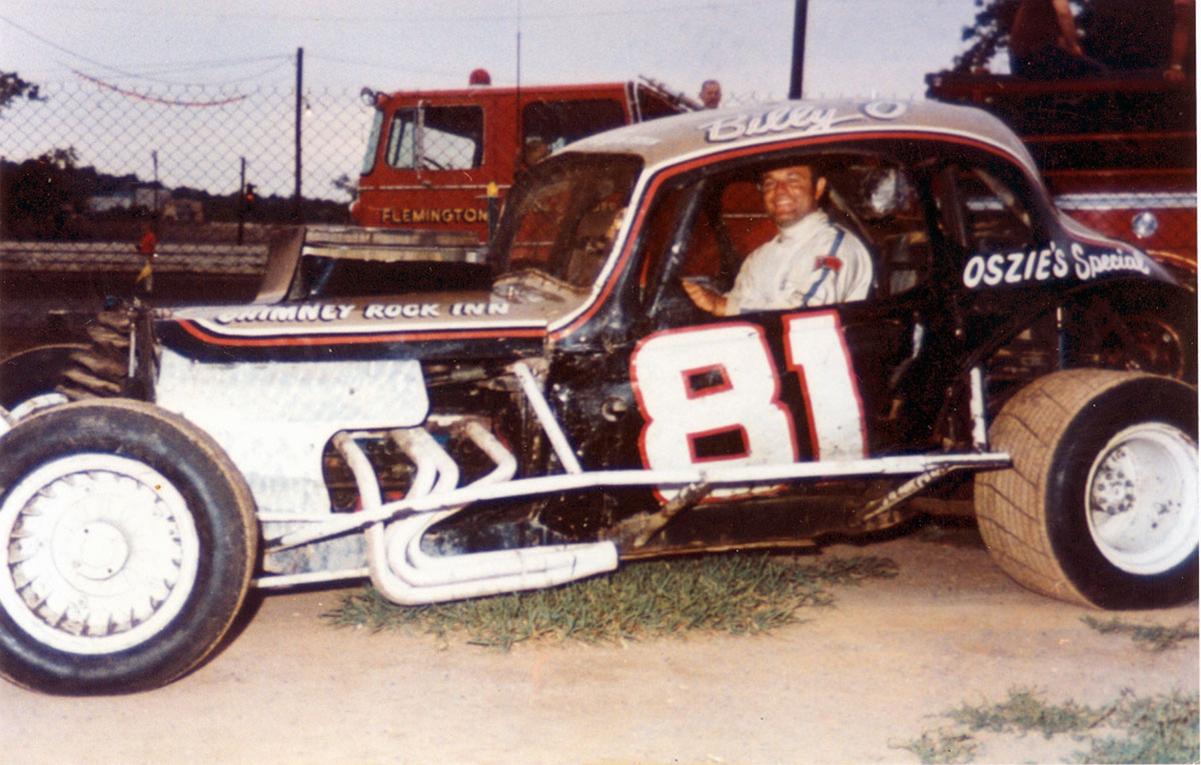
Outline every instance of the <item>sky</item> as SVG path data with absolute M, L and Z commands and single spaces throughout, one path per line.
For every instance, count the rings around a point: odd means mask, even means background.
M 369 0 L 336 3 L 313 0 L 178 0 L 172 3 L 143 0 L 0 0 L 0 70 L 17 70 L 27 79 L 46 82 L 72 79 L 75 70 L 120 83 L 236 84 L 244 81 L 288 83 L 294 76 L 291 62 L 298 47 L 305 48 L 305 81 L 315 86 L 397 89 L 450 87 L 464 85 L 468 72 L 479 65 L 490 71 L 496 84 L 606 81 L 650 76 L 692 96 L 706 77 L 721 79 L 726 92 L 743 100 L 786 97 L 789 88 L 794 0 Z M 972 0 L 809 0 L 805 95 L 922 96 L 925 73 L 948 67 L 964 46 L 960 33 L 977 11 Z

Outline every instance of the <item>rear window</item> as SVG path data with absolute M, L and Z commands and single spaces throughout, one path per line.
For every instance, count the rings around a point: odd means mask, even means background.
M 522 116 L 524 135 L 526 143 L 536 140 L 541 141 L 551 151 L 561 148 L 567 144 L 596 133 L 626 124 L 626 117 L 622 102 L 610 99 L 578 99 L 572 100 L 537 102 L 526 104 Z
M 649 120 L 661 117 L 675 115 L 687 111 L 675 101 L 671 100 L 662 93 L 643 85 L 639 85 L 637 89 L 637 97 L 642 120 Z

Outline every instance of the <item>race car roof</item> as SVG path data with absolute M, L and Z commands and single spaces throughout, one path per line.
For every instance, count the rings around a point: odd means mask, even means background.
M 636 124 L 601 133 L 571 144 L 565 151 L 628 153 L 639 154 L 649 166 L 728 149 L 765 144 L 807 136 L 851 135 L 857 133 L 924 133 L 969 139 L 990 144 L 1011 155 L 1037 177 L 1036 163 L 1018 137 L 999 120 L 983 110 L 923 100 L 905 101 L 869 100 L 802 100 L 767 103 L 690 113 Z

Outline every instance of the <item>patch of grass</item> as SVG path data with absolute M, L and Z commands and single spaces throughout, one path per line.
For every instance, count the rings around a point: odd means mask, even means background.
M 1152 651 L 1164 651 L 1179 645 L 1183 640 L 1198 640 L 1198 625 L 1196 621 L 1186 620 L 1172 626 L 1139 624 L 1125 621 L 1115 617 L 1106 622 L 1086 615 L 1081 621 L 1102 634 L 1128 634 L 1135 643 Z
M 1094 739 L 1088 752 L 1077 753 L 1078 762 L 1097 763 L 1196 763 L 1201 757 L 1198 699 L 1177 693 L 1140 699 L 1126 690 L 1122 696 L 1112 707 L 1114 722 L 1125 729 L 1125 735 Z
M 808 565 L 769 555 L 732 554 L 628 564 L 612 574 L 550 589 L 418 607 L 395 606 L 372 588 L 344 597 L 339 607 L 323 616 L 336 626 L 361 626 L 375 630 L 407 628 L 443 637 L 462 632 L 470 643 L 509 649 L 514 643 L 539 638 L 608 643 L 679 634 L 694 630 L 740 634 L 762 633 L 800 620 L 799 610 L 831 604 L 833 597 L 827 588 L 897 575 L 895 562 L 877 557 L 832 558 Z
M 921 736 L 897 747 L 913 752 L 923 764 L 950 764 L 957 765 L 973 762 L 979 743 L 972 735 L 962 732 L 940 729 L 933 732 L 923 732 Z
M 928 731 L 898 747 L 913 752 L 924 763 L 972 763 L 980 744 L 972 734 L 981 731 L 1023 735 L 1037 730 L 1047 738 L 1067 734 L 1089 746 L 1089 750 L 1075 752 L 1073 761 L 1083 763 L 1196 763 L 1200 756 L 1198 699 L 1178 693 L 1141 697 L 1126 689 L 1114 702 L 1096 709 L 1070 701 L 1057 705 L 1047 703 L 1038 691 L 1019 688 L 1010 690 L 1008 700 L 997 704 L 965 705 L 942 714 L 956 723 L 956 727 Z
M 949 718 L 973 731 L 988 730 L 994 732 L 1023 733 L 1038 730 L 1047 740 L 1060 733 L 1074 733 L 1086 730 L 1096 723 L 1100 715 L 1094 711 L 1070 701 L 1061 705 L 1048 705 L 1035 690 L 1019 688 L 1010 690 L 1007 700 L 998 704 L 975 706 L 965 704 L 945 714 Z

